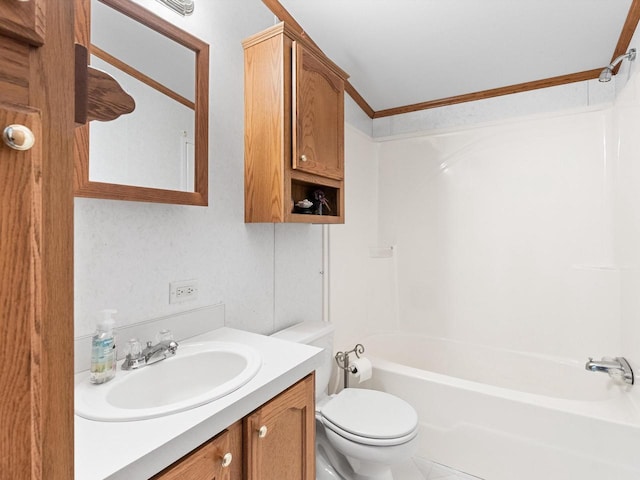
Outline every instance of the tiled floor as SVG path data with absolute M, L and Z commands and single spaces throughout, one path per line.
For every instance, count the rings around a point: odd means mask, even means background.
M 483 480 L 477 477 L 457 471 L 445 466 L 420 458 L 415 458 L 400 466 L 393 469 L 394 478 L 405 480 Z

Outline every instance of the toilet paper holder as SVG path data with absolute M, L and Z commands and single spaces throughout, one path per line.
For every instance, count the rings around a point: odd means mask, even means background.
M 348 377 L 349 373 L 357 373 L 357 369 L 355 365 L 351 365 L 349 361 L 349 355 L 353 353 L 358 359 L 363 354 L 365 350 L 363 344 L 356 344 L 356 346 L 351 350 L 344 352 L 340 351 L 336 353 L 335 358 L 337 364 L 343 371 L 344 384 L 344 388 L 348 388 Z

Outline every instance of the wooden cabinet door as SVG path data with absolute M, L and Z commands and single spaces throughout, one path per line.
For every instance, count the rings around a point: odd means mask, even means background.
M 73 164 L 74 88 L 73 4 L 65 0 L 0 0 L 0 130 L 20 143 L 19 127 L 12 127 L 13 135 L 5 127 L 16 124 L 28 127 L 34 133 L 35 143 L 30 150 L 16 150 L 0 139 L 0 337 L 3 341 L 0 358 L 0 479 L 65 480 L 73 478 Z
M 44 0 L 2 0 L 0 3 L 0 34 L 10 36 L 34 45 L 42 45 L 44 41 Z
M 292 96 L 293 108 L 293 169 L 342 181 L 344 174 L 344 81 L 314 54 L 297 42 L 293 42 L 293 54 L 294 91 Z
M 240 421 L 211 440 L 207 442 L 152 478 L 153 480 L 240 480 L 242 476 L 241 443 L 241 423 Z
M 245 418 L 244 427 L 244 443 L 247 480 L 315 480 L 315 421 L 314 402 L 315 376 L 311 374 Z

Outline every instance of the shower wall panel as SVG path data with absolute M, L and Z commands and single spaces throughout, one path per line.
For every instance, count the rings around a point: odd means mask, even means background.
M 399 323 L 404 330 L 516 350 L 577 358 L 620 351 L 620 277 L 613 253 L 612 164 L 606 141 L 610 137 L 611 109 L 570 111 L 470 128 L 462 128 L 382 141 L 379 154 L 379 244 L 396 246 L 395 257 Z

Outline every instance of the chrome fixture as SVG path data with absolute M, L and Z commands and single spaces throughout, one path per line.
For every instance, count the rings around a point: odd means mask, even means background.
M 335 359 L 338 367 L 342 369 L 344 373 L 344 388 L 348 388 L 348 373 L 357 373 L 357 370 L 354 365 L 350 365 L 349 356 L 351 353 L 355 353 L 356 357 L 359 358 L 364 352 L 364 346 L 361 344 L 357 344 L 352 350 L 345 352 L 336 352 Z
M 621 55 L 616 58 L 606 67 L 602 71 L 599 76 L 599 82 L 609 82 L 612 77 L 613 69 L 621 62 L 625 59 L 627 59 L 630 61 L 634 61 L 636 57 L 636 49 L 632 48 L 625 54 Z
M 124 361 L 121 367 L 124 370 L 138 369 L 144 366 L 153 364 L 165 359 L 169 356 L 175 355 L 178 347 L 178 343 L 174 341 L 171 332 L 167 330 L 162 330 L 158 335 L 158 342 L 155 346 L 151 341 L 146 342 L 146 346 L 143 350 L 140 343 L 136 338 L 129 340 L 126 349 L 127 353 Z
M 157 1 L 170 8 L 179 14 L 183 16 L 192 14 L 194 10 L 194 0 L 157 0 Z
M 594 372 L 603 372 L 608 373 L 610 377 L 616 380 L 620 380 L 630 385 L 634 385 L 634 374 L 627 360 L 623 357 L 616 357 L 612 359 L 605 357 L 599 361 L 595 361 L 590 356 L 588 361 L 585 365 L 586 370 Z

